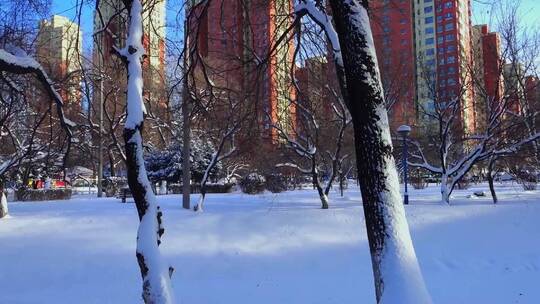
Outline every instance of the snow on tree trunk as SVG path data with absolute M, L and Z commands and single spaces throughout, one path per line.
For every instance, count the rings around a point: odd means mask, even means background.
M 124 133 L 128 179 L 128 183 L 136 205 L 140 221 L 138 230 L 136 255 L 139 265 L 143 281 L 142 288 L 142 296 L 145 302 L 154 304 L 173 303 L 173 296 L 170 281 L 170 275 L 172 275 L 172 268 L 168 267 L 163 263 L 159 247 L 164 230 L 162 226 L 161 212 L 146 172 L 143 156 L 142 133 L 144 118 L 143 88 L 142 67 L 141 62 L 144 51 L 142 40 L 143 31 L 142 24 L 142 6 L 140 0 L 125 1 L 129 14 L 129 30 L 125 49 L 118 51 L 126 59 L 128 70 L 127 111 Z
M 4 192 L 3 192 L 1 188 L 0 189 L 0 218 L 2 218 L 8 215 L 8 210 L 7 199 Z
M 377 303 L 385 303 L 416 304 L 431 303 L 420 269 L 413 246 L 399 190 L 398 176 L 393 157 L 388 121 L 367 10 L 369 1 L 343 0 L 331 0 L 330 2 L 341 47 L 349 98 L 349 108 L 353 121 L 359 183 L 361 188 L 368 237 L 371 253 Z
M 166 180 L 162 180 L 160 184 L 160 195 L 166 195 L 167 193 L 167 182 Z
M 441 182 L 440 189 L 442 200 L 443 203 L 450 204 L 450 192 L 448 182 L 448 175 L 444 173 L 441 176 Z
M 329 207 L 328 201 L 328 197 L 324 191 L 319 178 L 319 174 L 317 169 L 316 164 L 315 156 L 313 156 L 312 161 L 312 176 L 313 184 L 316 189 L 318 192 L 321 203 L 322 204 L 321 209 L 328 209 Z

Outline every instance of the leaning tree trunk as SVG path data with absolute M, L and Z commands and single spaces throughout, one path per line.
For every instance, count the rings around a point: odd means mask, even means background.
M 382 88 L 368 15 L 368 1 L 346 0 L 331 0 L 330 2 L 341 47 L 345 72 L 346 85 L 349 96 L 349 110 L 353 120 L 358 176 L 363 202 L 368 238 L 371 254 L 377 303 L 385 303 L 416 304 L 431 303 L 415 254 L 399 190 L 399 185 L 397 172 L 392 154 L 392 147 Z
M 144 118 L 143 88 L 142 67 L 141 62 L 144 51 L 142 40 L 143 31 L 142 22 L 142 6 L 140 0 L 124 1 L 129 14 L 129 30 L 125 49 L 120 51 L 127 63 L 128 73 L 127 108 L 127 115 L 125 124 L 124 135 L 126 154 L 126 163 L 128 178 L 128 183 L 136 205 L 140 222 L 138 230 L 136 255 L 139 265 L 143 281 L 142 288 L 142 296 L 145 302 L 155 304 L 173 303 L 173 298 L 170 280 L 172 273 L 172 268 L 164 266 L 159 247 L 164 230 L 162 226 L 162 215 L 146 173 L 143 156 L 143 143 L 142 134 Z

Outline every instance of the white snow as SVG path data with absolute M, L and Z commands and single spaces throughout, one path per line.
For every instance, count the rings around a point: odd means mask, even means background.
M 9 214 L 7 200 L 5 193 L 2 190 L 0 193 L 0 218 L 2 218 L 8 215 Z
M 310 189 L 278 194 L 246 195 L 240 193 L 207 195 L 205 214 L 198 214 L 181 208 L 181 195 L 158 196 L 167 224 L 161 248 L 163 255 L 176 269 L 172 279 L 176 295 L 185 303 L 244 303 L 273 304 L 277 303 L 318 304 L 375 303 L 372 271 L 359 190 L 355 188 L 346 191 L 343 200 L 332 191 L 329 210 L 321 210 L 317 191 Z M 140 275 L 134 252 L 138 217 L 133 203 L 121 204 L 118 199 L 78 196 L 68 201 L 9 203 L 11 217 L 0 219 L 0 303 L 140 303 Z M 424 190 L 410 190 L 411 205 L 405 207 L 419 262 L 434 303 L 443 304 L 468 303 L 512 304 L 537 304 L 540 298 L 540 191 L 522 192 L 519 185 L 506 184 L 499 188 L 500 205 L 492 205 L 490 196 L 472 199 L 466 197 L 479 189 L 488 192 L 486 185 L 454 191 L 452 206 L 441 205 L 439 188 L 434 185 Z

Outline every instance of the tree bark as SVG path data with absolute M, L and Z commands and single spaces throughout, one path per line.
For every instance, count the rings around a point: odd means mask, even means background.
M 353 120 L 358 175 L 361 191 L 372 262 L 377 303 L 412 303 L 417 304 L 432 302 L 425 286 L 413 246 L 399 191 L 398 177 L 393 156 L 387 115 L 368 16 L 368 1 L 344 0 L 331 0 L 330 3 L 343 58 L 349 101 L 348 106 Z
M 2 188 L 0 186 L 0 219 L 8 215 L 8 210 L 7 199 L 4 192 Z
M 312 176 L 312 180 L 314 187 L 318 191 L 319 197 L 321 201 L 321 209 L 328 209 L 329 207 L 328 201 L 328 197 L 323 189 L 323 188 L 319 179 L 319 174 L 316 165 L 315 155 L 313 155 L 311 161 L 312 165 L 311 172 Z
M 497 205 L 498 200 L 494 185 L 494 173 L 493 171 L 496 160 L 496 158 L 492 156 L 489 160 L 488 167 L 487 176 L 489 187 L 492 197 L 493 203 Z
M 162 223 L 162 213 L 158 205 L 145 169 L 143 154 L 143 141 L 142 134 L 144 118 L 143 87 L 142 66 L 141 62 L 144 51 L 142 44 L 142 5 L 140 0 L 126 0 L 124 3 L 129 13 L 129 29 L 125 49 L 121 50 L 127 65 L 128 71 L 127 114 L 124 131 L 124 135 L 126 154 L 126 163 L 129 187 L 134 198 L 140 222 L 138 230 L 136 255 L 142 277 L 142 296 L 145 303 L 160 304 L 173 303 L 173 297 L 170 279 L 172 268 L 164 267 L 159 247 L 164 230 Z

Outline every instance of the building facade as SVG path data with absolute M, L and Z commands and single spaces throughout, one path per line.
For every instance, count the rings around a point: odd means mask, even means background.
M 393 131 L 403 124 L 416 124 L 416 110 L 415 99 L 416 91 L 415 80 L 414 25 L 414 16 L 411 1 L 397 1 L 378 0 L 370 2 L 373 15 L 371 23 L 382 81 L 388 106 L 390 124 Z
M 93 57 L 93 65 L 96 70 L 101 71 L 102 81 L 96 80 L 92 101 L 94 110 L 90 112 L 95 122 L 99 116 L 99 104 L 103 103 L 104 111 L 106 112 L 104 126 L 105 133 L 121 140 L 121 121 L 125 111 L 127 82 L 126 68 L 123 62 L 113 51 L 113 47 L 124 48 L 127 34 L 128 17 L 121 0 L 101 0 L 99 6 L 99 14 L 96 10 L 94 17 L 94 32 Z M 145 123 L 144 135 L 150 146 L 162 147 L 168 144 L 169 133 L 160 127 L 169 120 L 168 100 L 166 90 L 165 67 L 165 39 L 166 35 L 165 24 L 165 0 L 144 0 L 143 5 L 143 45 L 145 49 L 145 55 L 143 61 L 143 94 L 145 102 L 145 107 L 148 118 Z M 113 136 L 113 132 L 119 135 Z
M 504 93 L 503 64 L 501 56 L 501 43 L 499 34 L 495 32 L 490 32 L 488 25 L 474 25 L 472 34 L 474 59 L 474 68 L 473 72 L 475 96 L 474 103 L 474 109 L 476 128 L 480 130 L 484 129 L 487 122 L 486 114 L 489 112 L 489 106 L 496 106 L 496 103 L 500 103 Z
M 415 124 L 419 126 L 430 126 L 429 115 L 422 115 L 445 107 L 449 101 L 459 98 L 460 102 L 459 122 L 464 133 L 474 132 L 474 97 L 470 74 L 473 62 L 471 32 L 471 11 L 470 0 L 402 0 L 398 1 L 376 0 L 371 3 L 373 10 L 372 24 L 382 78 L 385 83 L 393 83 L 387 79 L 394 79 L 395 85 L 405 87 L 397 94 L 396 103 L 390 110 L 391 125 L 395 126 L 402 123 Z M 385 90 L 392 90 L 392 85 L 385 85 Z M 403 83 L 413 83 L 409 87 Z
M 294 66 L 292 62 L 292 45 L 288 43 L 277 43 L 291 23 L 292 4 L 287 0 L 277 0 L 229 1 L 222 0 L 205 2 L 195 1 L 187 11 L 187 33 L 189 54 L 188 59 L 189 89 L 192 97 L 200 100 L 217 99 L 215 92 L 219 91 L 228 98 L 244 99 L 247 108 L 251 108 L 256 112 L 257 128 L 264 139 L 277 142 L 277 133 L 273 125 L 280 125 L 285 128 L 294 122 L 294 108 L 290 102 L 294 95 L 291 78 L 291 72 Z M 210 95 L 211 90 L 214 94 Z
M 67 111 L 70 116 L 76 116 L 80 110 L 81 98 L 81 77 L 76 72 L 80 70 L 82 46 L 82 33 L 77 24 L 63 16 L 55 15 L 49 20 L 42 20 L 39 24 L 39 29 L 37 37 L 37 41 L 36 56 L 38 61 L 44 68 L 51 78 L 60 83 L 60 94 L 67 105 L 66 107 Z

